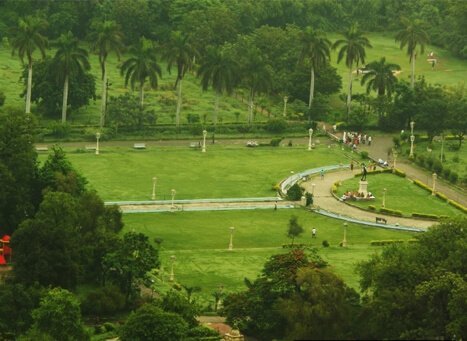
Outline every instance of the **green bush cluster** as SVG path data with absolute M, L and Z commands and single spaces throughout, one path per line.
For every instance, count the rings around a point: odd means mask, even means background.
M 322 242 L 322 246 L 326 248 L 330 246 L 329 242 L 327 240 L 323 240 Z
M 374 205 L 370 205 L 369 204 L 368 209 L 372 211 L 376 211 L 376 207 Z
M 388 208 L 384 208 L 382 207 L 378 210 L 382 213 L 385 213 L 390 215 L 401 216 L 403 215 L 402 212 L 403 211 L 390 209 Z

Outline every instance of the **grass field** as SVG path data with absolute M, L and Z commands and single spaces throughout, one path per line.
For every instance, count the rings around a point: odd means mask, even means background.
M 277 193 L 272 187 L 294 172 L 321 166 L 345 162 L 345 155 L 338 149 L 329 149 L 322 145 L 311 152 L 306 150 L 305 144 L 300 147 L 269 147 L 247 148 L 243 146 L 233 146 L 207 145 L 207 153 L 189 149 L 188 143 L 183 147 L 152 147 L 146 150 L 134 150 L 122 147 L 103 148 L 99 157 L 91 153 L 73 153 L 72 149 L 67 151 L 67 156 L 77 170 L 87 178 L 90 184 L 104 200 L 147 200 L 151 198 L 153 177 L 157 176 L 156 198 L 160 200 L 170 198 L 171 189 L 177 189 L 177 199 L 254 197 L 273 196 Z M 41 155 L 39 160 L 44 160 L 46 155 Z
M 226 291 L 243 290 L 243 278 L 255 279 L 265 262 L 271 255 L 283 252 L 282 244 L 291 242 L 286 236 L 286 229 L 291 215 L 296 215 L 305 230 L 304 234 L 296 239 L 296 243 L 304 243 L 318 248 L 321 256 L 329 263 L 331 268 L 351 286 L 358 289 L 358 278 L 354 271 L 357 262 L 367 259 L 372 254 L 380 251 L 381 247 L 373 247 L 368 243 L 372 240 L 395 239 L 410 239 L 414 237 L 414 233 L 373 228 L 350 224 L 347 229 L 348 248 L 342 248 L 337 245 L 343 239 L 343 226 L 341 221 L 319 216 L 301 209 L 282 210 L 231 211 L 219 212 L 183 212 L 148 214 L 124 214 L 125 231 L 135 231 L 145 233 L 151 239 L 162 238 L 161 249 L 161 256 L 163 268 L 162 277 L 167 280 L 171 262 L 169 256 L 176 255 L 174 269 L 176 280 L 182 284 L 202 287 L 200 295 L 204 300 L 209 300 L 211 294 L 222 285 Z M 229 226 L 234 226 L 234 251 L 227 251 L 230 235 Z M 317 227 L 317 239 L 311 239 L 311 227 Z M 329 248 L 322 248 L 322 240 L 327 240 L 330 244 Z
M 439 198 L 431 195 L 431 193 L 415 185 L 407 179 L 391 174 L 377 174 L 373 175 L 368 175 L 368 190 L 374 194 L 376 200 L 368 201 L 351 201 L 350 204 L 367 209 L 369 205 L 373 205 L 377 208 L 381 208 L 383 197 L 383 188 L 387 189 L 385 197 L 385 207 L 391 209 L 400 210 L 405 216 L 409 216 L 413 213 L 419 213 L 441 215 L 453 216 L 462 214 L 463 213 Z M 361 177 L 357 177 L 342 182 L 342 185 L 338 187 L 338 193 L 339 198 L 345 191 L 357 191 L 359 186 L 358 183 Z

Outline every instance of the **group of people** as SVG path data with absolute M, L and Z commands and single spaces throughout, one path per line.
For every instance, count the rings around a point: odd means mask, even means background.
M 348 132 L 344 131 L 343 136 L 343 143 L 350 145 L 353 149 L 357 148 L 359 144 L 368 144 L 368 146 L 371 146 L 372 141 L 372 137 L 371 136 L 366 134 L 362 134 L 361 132 Z
M 366 195 L 363 193 L 348 191 L 347 191 L 341 196 L 341 200 L 343 200 L 344 201 L 349 199 L 354 200 L 358 200 L 367 199 L 365 200 L 375 199 L 374 195 L 370 192 L 369 191 Z

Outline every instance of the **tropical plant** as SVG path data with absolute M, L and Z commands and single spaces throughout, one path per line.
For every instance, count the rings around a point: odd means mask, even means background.
M 23 64 L 25 64 L 25 60 L 26 58 L 28 69 L 27 89 L 26 98 L 26 107 L 25 111 L 28 115 L 30 113 L 31 101 L 32 77 L 33 63 L 33 53 L 38 49 L 43 59 L 45 58 L 45 53 L 48 43 L 47 38 L 41 34 L 41 31 L 45 30 L 47 26 L 47 22 L 40 18 L 29 16 L 24 18 L 19 19 L 18 25 L 11 30 L 11 43 L 13 56 L 17 50 L 17 52 Z
M 53 63 L 54 63 L 58 82 L 65 84 L 64 85 L 63 92 L 62 115 L 62 123 L 66 122 L 69 86 L 69 77 L 73 74 L 81 74 L 90 69 L 90 64 L 88 58 L 88 52 L 84 49 L 79 47 L 79 43 L 78 39 L 74 37 L 72 33 L 70 32 L 61 35 L 56 42 L 54 42 L 53 47 L 57 48 Z
M 95 22 L 92 26 L 93 31 L 89 35 L 89 39 L 91 42 L 91 51 L 98 54 L 101 68 L 102 80 L 101 113 L 100 122 L 100 126 L 103 127 L 105 123 L 105 119 L 107 100 L 107 92 L 108 84 L 106 64 L 107 58 L 110 53 L 114 52 L 120 60 L 120 55 L 123 48 L 123 35 L 120 30 L 120 28 L 115 21 L 104 21 L 102 22 Z
M 170 74 L 173 65 L 175 64 L 177 68 L 177 75 L 174 87 L 177 89 L 176 125 L 179 126 L 180 122 L 180 115 L 182 99 L 182 81 L 187 71 L 193 67 L 195 59 L 198 53 L 195 47 L 190 40 L 190 36 L 182 33 L 179 31 L 173 31 L 169 40 L 164 46 L 163 53 L 163 58 L 168 62 L 167 68 Z
M 314 30 L 310 27 L 307 27 L 302 33 L 300 38 L 302 46 L 300 57 L 300 61 L 307 59 L 310 65 L 310 88 L 308 108 L 311 108 L 313 100 L 314 94 L 315 70 L 326 64 L 326 63 L 330 58 L 330 53 L 331 43 L 321 32 Z
M 339 63 L 345 56 L 345 61 L 346 65 L 349 69 L 349 81 L 347 97 L 347 121 L 348 119 L 351 107 L 352 83 L 352 69 L 354 62 L 357 66 L 357 70 L 359 64 L 364 64 L 365 62 L 366 53 L 365 48 L 371 48 L 372 46 L 367 38 L 363 36 L 363 34 L 355 24 L 350 27 L 348 31 L 343 34 L 344 39 L 339 39 L 333 44 L 333 48 L 339 48 L 337 63 Z
M 237 71 L 240 65 L 227 54 L 215 48 L 209 48 L 206 56 L 198 71 L 198 75 L 201 79 L 201 85 L 203 90 L 207 90 L 210 86 L 214 89 L 216 95 L 213 121 L 215 125 L 217 122 L 219 102 L 220 96 L 224 93 L 231 94 L 237 82 Z
M 400 66 L 396 64 L 386 63 L 385 57 L 381 57 L 380 61 L 376 61 L 369 63 L 366 67 L 367 73 L 364 74 L 362 78 L 361 83 L 363 86 L 367 82 L 367 94 L 372 90 L 377 92 L 378 96 L 383 96 L 387 93 L 389 97 L 393 93 L 396 82 L 397 84 L 397 79 L 393 71 L 400 70 Z
M 395 40 L 400 42 L 400 50 L 407 46 L 407 53 L 410 57 L 409 59 L 412 64 L 411 67 L 411 87 L 414 88 L 415 80 L 415 65 L 416 53 L 417 45 L 420 46 L 420 53 L 423 53 L 424 51 L 425 44 L 427 44 L 429 40 L 428 34 L 424 31 L 423 26 L 423 22 L 419 20 L 416 20 L 412 22 L 406 18 L 402 18 L 401 22 L 404 28 L 399 31 L 395 36 Z
M 132 56 L 123 63 L 121 67 L 121 75 L 125 77 L 125 87 L 130 83 L 131 89 L 134 90 L 137 84 L 139 86 L 140 98 L 140 106 L 143 107 L 144 103 L 144 87 L 147 77 L 149 80 L 149 84 L 152 89 L 158 88 L 158 77 L 162 77 L 162 72 L 156 58 L 156 50 L 152 41 L 149 40 L 142 37 L 138 45 L 129 49 Z

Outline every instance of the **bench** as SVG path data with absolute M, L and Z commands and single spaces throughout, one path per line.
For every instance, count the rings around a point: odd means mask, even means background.
M 136 149 L 146 149 L 146 144 L 144 143 L 134 143 L 133 148 Z
M 382 223 L 387 224 L 387 220 L 385 218 L 379 217 L 374 218 L 376 219 L 376 223 Z
M 191 142 L 189 146 L 191 147 L 189 148 L 199 148 L 201 147 L 199 142 Z
M 96 145 L 86 145 L 85 148 L 86 151 L 95 151 L 96 149 Z
M 36 151 L 41 152 L 43 152 L 48 151 L 48 147 L 46 146 L 37 146 L 35 147 Z

